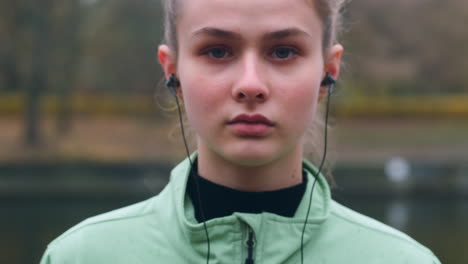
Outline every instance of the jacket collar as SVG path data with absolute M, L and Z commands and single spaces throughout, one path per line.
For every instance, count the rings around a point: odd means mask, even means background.
M 257 239 L 261 238 L 264 230 L 268 230 L 269 233 L 273 232 L 277 232 L 280 237 L 286 234 L 290 237 L 296 237 L 299 244 L 307 212 L 309 199 L 315 179 L 313 175 L 317 173 L 317 168 L 305 159 L 302 166 L 307 173 L 308 180 L 306 190 L 295 214 L 294 217 L 285 217 L 269 213 L 256 214 L 236 213 L 230 216 L 212 219 L 206 222 L 206 226 L 208 231 L 211 243 L 215 244 L 218 239 L 224 241 L 230 238 L 226 238 L 230 235 L 232 240 L 240 239 L 242 231 L 246 226 L 256 234 Z M 186 193 L 188 179 L 190 172 L 190 162 L 187 158 L 179 164 L 172 170 L 170 179 L 172 191 L 172 200 L 179 226 L 187 240 L 192 244 L 193 248 L 201 254 L 206 254 L 206 236 L 204 225 L 195 219 L 194 207 Z M 320 225 L 329 217 L 331 198 L 330 189 L 324 176 L 319 174 L 315 185 L 312 198 L 312 202 L 304 236 L 304 243 L 307 243 Z M 292 251 L 297 250 L 298 244 L 290 245 Z M 192 161 L 196 159 L 197 154 L 195 153 L 191 155 Z

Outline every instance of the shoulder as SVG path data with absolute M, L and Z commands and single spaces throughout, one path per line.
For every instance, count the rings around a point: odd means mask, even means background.
M 111 228 L 114 229 L 119 226 L 131 225 L 144 219 L 149 215 L 154 213 L 154 209 L 150 206 L 154 200 L 154 198 L 118 209 L 89 218 L 83 221 L 70 229 L 53 241 L 51 244 L 52 245 L 59 243 L 63 240 L 74 237 L 78 233 L 82 232 L 95 231 L 100 231 L 98 232 L 106 231 L 107 228 Z
M 392 258 L 398 263 L 397 260 L 412 260 L 416 263 L 440 263 L 436 256 L 430 250 L 402 232 L 395 229 L 376 220 L 361 214 L 334 201 L 331 202 L 331 221 L 335 223 L 340 233 L 341 238 L 345 241 L 351 239 L 354 246 L 358 251 L 360 247 L 364 248 L 367 247 L 372 250 L 375 254 Z
M 63 263 L 64 260 L 70 259 L 81 260 L 79 263 L 98 263 L 102 256 L 102 260 L 109 261 L 109 257 L 117 259 L 113 262 L 118 262 L 119 252 L 126 251 L 138 251 L 143 249 L 137 247 L 135 241 L 143 241 L 150 236 L 155 237 L 162 237 L 163 235 L 158 233 L 160 228 L 165 228 L 159 223 L 167 221 L 163 220 L 167 215 L 168 200 L 162 201 L 167 195 L 167 187 L 160 194 L 144 201 L 99 215 L 87 219 L 68 230 L 49 244 L 43 257 L 41 263 Z

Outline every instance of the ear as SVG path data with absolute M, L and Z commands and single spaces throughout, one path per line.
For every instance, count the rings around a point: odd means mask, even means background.
M 339 76 L 340 73 L 341 59 L 344 49 L 343 48 L 340 44 L 335 44 L 335 45 L 331 47 L 326 55 L 326 60 L 324 64 L 324 69 L 323 78 L 324 78 L 326 73 L 330 73 L 335 80 L 337 80 Z M 328 91 L 328 87 L 324 86 L 320 88 L 319 97 L 319 101 L 323 99 L 327 95 Z
M 163 44 L 158 47 L 158 58 L 161 65 L 163 69 L 166 80 L 170 77 L 168 76 L 176 73 L 176 62 L 175 55 L 171 49 L 166 45 Z
M 163 44 L 158 47 L 158 58 L 164 72 L 165 79 L 168 80 L 170 75 L 173 74 L 177 77 L 176 70 L 177 70 L 176 57 L 173 51 L 167 45 Z M 182 91 L 182 89 L 176 89 L 177 91 L 178 96 L 183 100 Z

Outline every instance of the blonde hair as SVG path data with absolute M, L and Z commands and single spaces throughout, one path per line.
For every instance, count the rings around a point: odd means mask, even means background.
M 342 27 L 342 8 L 347 0 L 304 0 L 315 9 L 322 23 L 322 49 L 324 53 L 337 42 L 337 36 Z M 325 125 L 322 107 L 318 107 L 317 116 L 307 132 L 307 140 L 304 154 L 312 162 L 318 166 L 323 154 L 323 143 Z M 162 0 L 164 9 L 164 34 L 163 43 L 167 45 L 170 49 L 174 51 L 176 56 L 178 51 L 178 43 L 176 29 L 179 7 L 181 0 Z M 329 180 L 333 181 L 329 169 L 325 174 L 329 175 Z M 328 159 L 326 168 L 330 168 Z

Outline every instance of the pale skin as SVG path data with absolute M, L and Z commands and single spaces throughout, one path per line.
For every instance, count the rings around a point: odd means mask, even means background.
M 313 6 L 302 0 L 192 0 L 184 2 L 177 24 L 178 51 L 172 50 L 166 45 L 159 45 L 158 57 L 167 79 L 171 73 L 176 75 L 182 85 L 178 88 L 178 95 L 184 103 L 188 120 L 196 135 L 199 175 L 211 181 L 235 189 L 247 191 L 267 191 L 290 187 L 301 183 L 304 139 L 307 130 L 315 117 L 318 103 L 327 94 L 327 87 L 320 87 L 320 82 L 328 71 L 336 80 L 339 74 L 343 47 L 337 44 L 324 49 L 322 45 L 322 26 Z M 262 115 L 273 123 L 262 134 L 253 136 L 240 134 L 238 128 L 228 123 L 241 114 Z

